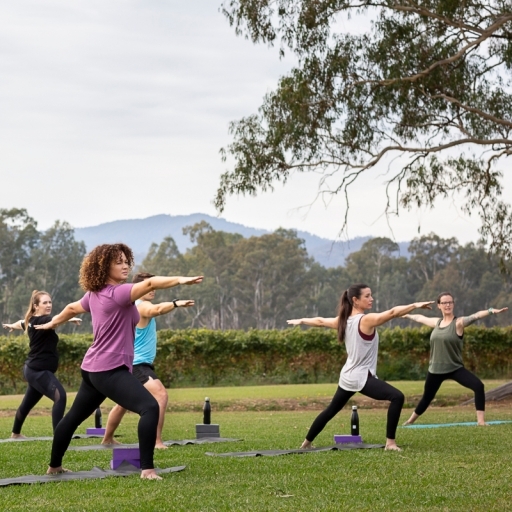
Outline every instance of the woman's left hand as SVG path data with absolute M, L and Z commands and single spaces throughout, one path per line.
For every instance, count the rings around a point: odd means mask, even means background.
M 176 302 L 177 306 L 181 308 L 186 307 L 191 307 L 195 305 L 195 304 L 194 300 L 177 300 Z
M 422 309 L 432 309 L 431 305 L 435 302 L 433 301 L 428 301 L 426 302 L 421 302 L 415 303 L 415 308 Z
M 491 308 L 493 312 L 492 314 L 499 314 L 508 310 L 508 307 L 504 307 L 506 308 L 499 309 Z
M 187 285 L 200 284 L 203 280 L 203 276 L 197 276 L 193 277 L 182 277 L 180 278 L 180 282 L 179 284 L 183 285 Z

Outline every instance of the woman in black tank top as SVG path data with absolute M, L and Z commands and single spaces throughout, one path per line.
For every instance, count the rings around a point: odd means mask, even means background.
M 21 433 L 22 426 L 27 416 L 44 395 L 54 402 L 52 409 L 52 422 L 54 431 L 64 414 L 66 403 L 66 393 L 62 385 L 54 374 L 58 367 L 58 358 L 57 346 L 59 339 L 55 330 L 36 330 L 33 326 L 51 321 L 52 300 L 47 292 L 35 290 L 32 294 L 27 312 L 24 319 L 12 324 L 1 324 L 11 332 L 15 330 L 23 330 L 27 332 L 29 339 L 29 353 L 25 363 L 23 372 L 28 385 L 24 398 L 16 413 L 11 438 L 26 438 Z M 74 318 L 70 320 L 78 325 L 82 322 L 80 318 Z
M 462 347 L 464 328 L 477 320 L 493 314 L 498 314 L 508 310 L 508 308 L 498 309 L 490 308 L 466 317 L 454 317 L 454 299 L 450 292 L 442 292 L 437 299 L 437 305 L 443 316 L 443 319 L 408 314 L 403 317 L 433 328 L 430 340 L 431 347 L 429 367 L 424 389 L 424 393 L 415 410 L 404 425 L 412 425 L 420 415 L 424 413 L 434 398 L 442 383 L 448 379 L 454 380 L 463 386 L 472 390 L 475 395 L 475 405 L 478 425 L 485 425 L 485 392 L 484 385 L 480 379 L 464 367 L 462 360 Z

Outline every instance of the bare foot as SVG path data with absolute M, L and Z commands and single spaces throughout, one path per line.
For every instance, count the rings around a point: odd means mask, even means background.
M 396 451 L 401 452 L 402 450 L 401 448 L 396 445 L 396 443 L 390 444 L 392 443 L 387 443 L 385 447 L 385 451 Z
M 155 449 L 168 449 L 168 445 L 167 447 L 163 442 L 159 441 L 161 442 L 156 442 L 155 447 Z
M 60 467 L 56 468 L 49 467 L 46 474 L 49 475 L 53 475 L 66 473 L 70 473 L 72 471 L 71 470 L 64 468 L 61 465 Z
M 12 433 L 11 436 L 12 439 L 27 439 L 27 437 L 21 434 L 16 434 Z
M 161 478 L 156 472 L 155 469 L 149 469 L 145 470 L 141 470 L 141 479 L 149 479 L 162 480 L 162 476 Z
M 477 423 L 477 426 L 488 426 L 490 425 L 484 422 L 482 423 Z
M 301 449 L 312 449 L 313 447 L 311 442 L 305 439 L 300 448 Z
M 101 442 L 102 445 L 119 445 L 123 443 L 121 443 L 113 438 L 108 439 L 104 438 Z

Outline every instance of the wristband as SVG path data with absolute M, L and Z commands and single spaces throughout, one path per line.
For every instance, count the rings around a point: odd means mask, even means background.
M 493 308 L 489 308 L 488 311 L 489 315 L 490 315 L 494 314 L 494 310 Z
M 177 305 L 177 300 L 178 299 L 172 301 L 172 302 L 175 308 L 176 308 L 180 307 Z

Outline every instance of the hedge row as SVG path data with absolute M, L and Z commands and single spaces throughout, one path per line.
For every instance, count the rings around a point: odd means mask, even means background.
M 228 385 L 333 382 L 337 381 L 340 369 L 346 358 L 345 346 L 337 342 L 335 330 L 294 328 L 283 330 L 216 331 L 202 329 L 193 329 L 176 331 L 164 330 L 158 332 L 159 342 L 155 365 L 157 373 L 166 387 Z M 422 380 L 428 368 L 430 328 L 380 329 L 380 344 L 378 368 L 378 377 L 388 380 Z M 489 328 L 472 326 L 465 330 L 464 359 L 466 367 L 484 378 L 512 378 L 512 328 Z M 24 336 L 2 336 L 0 340 L 0 394 L 20 392 L 26 387 L 20 374 L 28 349 L 28 339 Z M 80 381 L 80 363 L 92 340 L 92 335 L 75 335 L 60 335 L 59 351 L 60 355 L 59 378 L 68 389 L 76 389 Z

